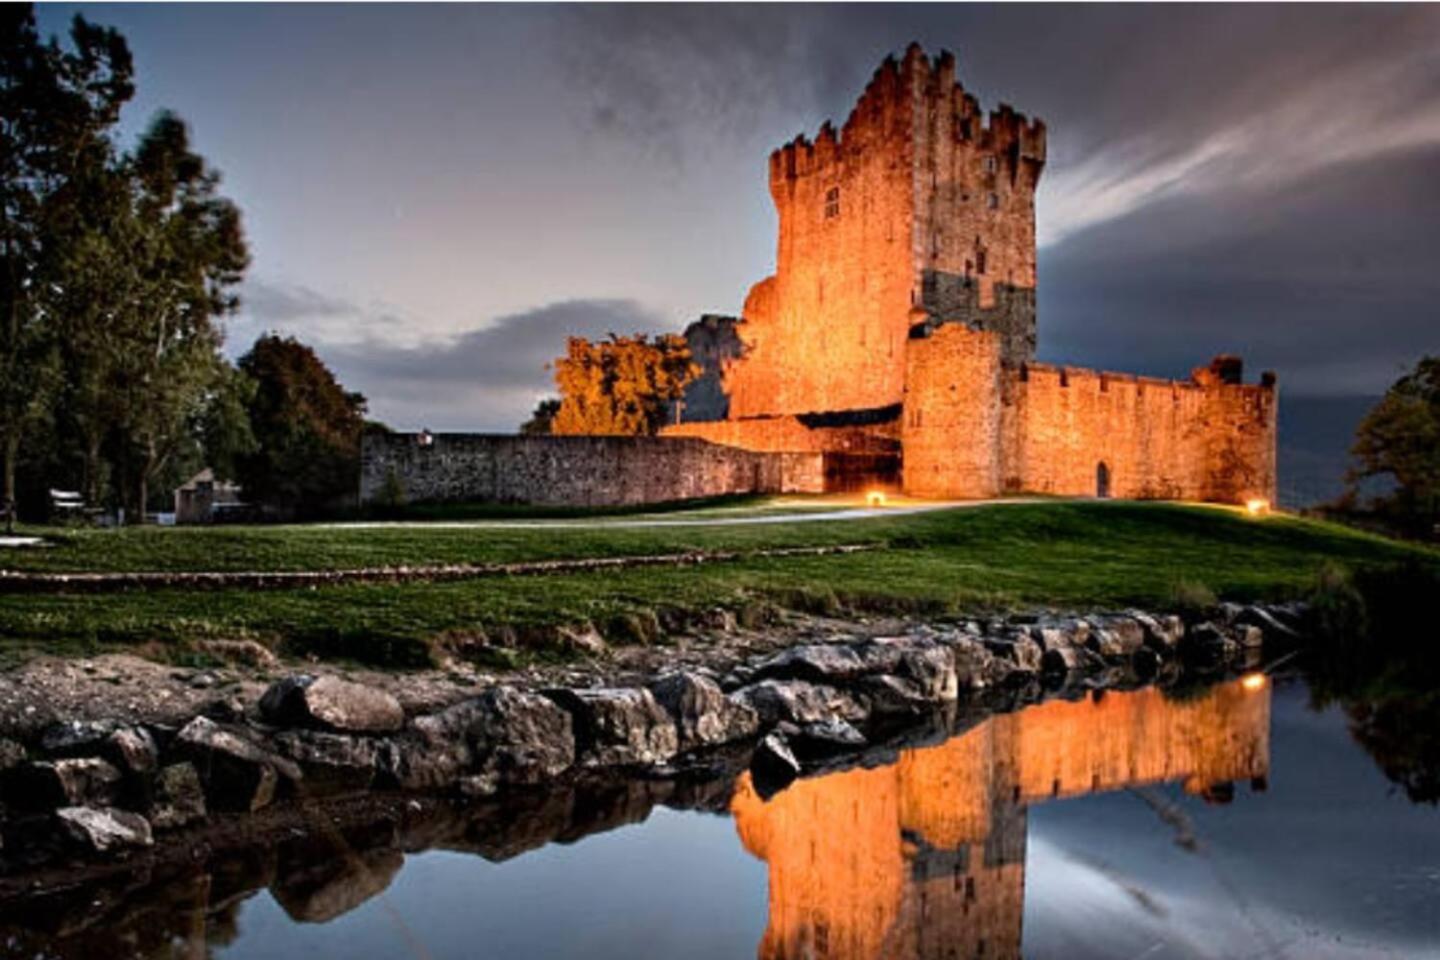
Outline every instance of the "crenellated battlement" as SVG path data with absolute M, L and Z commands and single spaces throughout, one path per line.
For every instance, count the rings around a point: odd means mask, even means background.
M 1042 120 L 1029 118 L 1004 102 L 986 115 L 977 97 L 966 91 L 956 77 L 956 57 L 947 49 L 931 60 L 917 42 L 910 45 L 901 60 L 889 55 L 876 70 L 839 130 L 827 119 L 813 139 L 802 133 L 770 154 L 770 178 L 773 191 L 790 181 L 825 172 L 850 154 L 878 144 L 906 150 L 919 127 L 930 124 L 938 114 L 958 142 L 967 144 L 980 153 L 992 155 L 1018 173 L 1022 160 L 1035 168 L 1032 183 L 1046 158 L 1046 127 Z

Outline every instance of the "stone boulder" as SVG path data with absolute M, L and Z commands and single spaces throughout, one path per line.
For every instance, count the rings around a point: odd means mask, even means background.
M 198 774 L 191 763 L 184 762 L 162 767 L 156 775 L 149 823 L 157 830 L 176 828 L 204 819 L 207 814 L 203 787 Z
M 1012 637 L 992 638 L 984 641 L 985 649 L 995 657 L 1009 662 L 1015 669 L 1031 673 L 1040 671 L 1044 650 L 1038 642 L 1028 635 L 1017 635 Z
M 1080 671 L 1085 665 L 1086 661 L 1079 648 L 1071 647 L 1057 647 L 1045 650 L 1042 660 L 1042 669 L 1044 673 L 1052 675 L 1060 675 Z
M 154 843 L 150 823 L 138 814 L 108 807 L 73 806 L 56 810 L 56 820 L 63 834 L 88 852 L 107 853 L 123 848 L 148 847 Z
M 494 687 L 477 700 L 475 721 L 469 728 L 470 739 L 480 773 L 494 778 L 501 783 L 539 784 L 559 775 L 574 764 L 576 752 L 574 723 L 569 712 L 547 697 L 504 687 Z
M 273 740 L 281 752 L 299 765 L 305 774 L 307 795 L 343 793 L 361 791 L 371 787 L 377 773 L 379 749 L 375 740 L 367 737 L 313 730 L 287 730 L 276 735 Z
M 121 785 L 122 773 L 108 762 L 95 756 L 31 762 L 18 768 L 16 784 L 12 792 L 12 801 L 21 809 L 46 810 L 60 807 L 109 806 L 117 799 Z
M 263 695 L 259 704 L 261 713 L 269 722 L 286 726 L 303 726 L 340 732 L 379 733 L 399 731 L 404 725 L 404 712 L 397 699 L 385 691 L 330 675 L 315 678 L 307 675 L 296 675 L 277 681 Z
M 885 671 L 885 665 L 867 661 L 854 647 L 842 644 L 815 643 L 791 647 L 755 665 L 750 679 L 799 680 L 834 685 L 850 682 L 872 673 Z
M 759 719 L 753 708 L 726 695 L 715 681 L 698 673 L 681 671 L 663 676 L 651 683 L 649 688 L 657 701 L 665 708 L 675 722 L 681 750 L 688 750 L 742 740 L 755 735 L 759 726 Z
M 296 763 L 267 749 L 237 730 L 227 729 L 204 717 L 196 717 L 177 733 L 172 749 L 177 758 L 191 761 L 205 787 L 207 803 L 212 809 L 250 811 L 262 809 L 273 800 L 281 780 L 299 782 L 304 774 Z
M 1127 616 L 1095 618 L 1090 622 L 1089 635 L 1084 644 L 1087 649 L 1110 661 L 1117 661 L 1127 659 L 1145 644 L 1145 629 L 1140 620 Z
M 545 691 L 545 695 L 570 714 L 574 726 L 577 754 L 585 765 L 593 767 L 653 765 L 667 763 L 679 750 L 677 729 L 668 712 L 658 703 L 647 688 L 606 688 L 574 689 L 560 688 Z
M 851 695 L 831 687 L 800 680 L 785 681 L 768 679 L 742 688 L 734 694 L 736 700 L 752 709 L 758 717 L 762 727 L 769 728 L 785 720 L 798 725 L 841 719 L 852 722 L 864 721 L 868 711 Z

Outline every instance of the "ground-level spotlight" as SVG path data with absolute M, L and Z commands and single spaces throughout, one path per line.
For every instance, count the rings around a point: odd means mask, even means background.
M 1246 501 L 1245 505 L 1245 509 L 1248 515 L 1253 516 L 1261 516 L 1270 513 L 1271 505 L 1267 499 L 1259 498 L 1254 498 Z
M 1241 680 L 1242 689 L 1253 692 L 1261 690 L 1266 686 L 1267 678 L 1265 674 L 1261 673 L 1251 673 L 1244 676 Z
M 887 499 L 885 493 L 879 490 L 866 492 L 866 505 L 869 507 L 881 507 L 885 506 Z

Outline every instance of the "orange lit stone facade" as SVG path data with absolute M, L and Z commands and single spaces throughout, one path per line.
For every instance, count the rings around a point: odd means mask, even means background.
M 1035 194 L 1046 156 L 1046 127 L 1004 106 L 986 115 L 956 81 L 955 59 L 947 52 L 932 61 L 914 44 L 900 61 L 886 59 L 839 131 L 825 123 L 813 142 L 801 137 L 771 154 L 768 181 L 780 220 L 775 274 L 754 285 L 732 332 L 741 349 L 708 365 L 705 392 L 723 397 L 724 420 L 697 414 L 663 432 L 757 449 L 831 452 L 854 449 L 856 432 L 872 435 L 902 463 L 904 492 L 920 496 L 988 497 L 1011 491 L 1214 500 L 1275 499 L 1276 395 L 1273 376 L 1254 387 L 1237 382 L 1238 365 L 1176 382 L 1037 364 Z M 853 414 L 859 423 L 850 432 L 813 427 L 804 416 Z M 880 426 L 874 415 L 887 411 L 900 423 Z
M 1262 781 L 1268 775 L 1270 691 L 1237 681 L 1219 686 L 1198 700 L 1170 700 L 1158 689 L 1096 695 L 1078 702 L 1052 701 L 1014 714 L 1000 715 L 939 746 L 903 751 L 897 763 L 876 770 L 857 769 L 796 782 L 766 802 L 755 793 L 747 774 L 741 777 L 731 807 L 745 849 L 768 863 L 770 920 L 758 953 L 762 960 L 825 958 L 839 960 L 920 960 L 924 958 L 1018 958 L 1021 954 L 1027 805 L 1047 800 L 1176 781 L 1195 794 L 1238 780 Z

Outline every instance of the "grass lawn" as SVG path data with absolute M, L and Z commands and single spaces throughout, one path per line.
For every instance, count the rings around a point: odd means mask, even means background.
M 70 532 L 52 549 L 10 551 L 0 565 L 31 570 L 329 569 L 370 565 L 504 561 L 849 543 L 879 544 L 881 549 L 858 554 L 776 559 L 757 558 L 707 565 L 429 583 L 341 585 L 302 590 L 155 590 L 93 595 L 42 594 L 0 596 L 0 642 L 16 650 L 50 648 L 91 650 L 110 643 L 179 645 L 200 637 L 253 637 L 294 651 L 401 663 L 442 633 L 591 620 L 603 627 L 649 610 L 727 606 L 743 610 L 769 602 L 804 608 L 912 611 L 936 614 L 1014 607 L 1112 608 L 1125 605 L 1167 607 L 1178 584 L 1202 584 L 1225 599 L 1283 598 L 1303 593 L 1327 560 L 1353 569 L 1417 559 L 1440 566 L 1440 553 L 1329 524 L 1285 516 L 1251 518 L 1227 508 L 1151 503 L 1057 501 L 1007 504 L 833 521 L 685 527 L 546 526 L 238 527 Z

